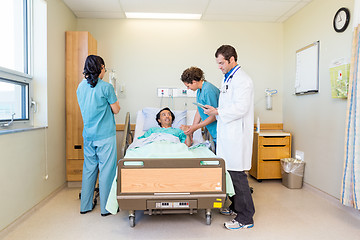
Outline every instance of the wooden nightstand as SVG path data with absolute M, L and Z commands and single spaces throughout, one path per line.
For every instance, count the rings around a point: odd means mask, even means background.
M 259 182 L 263 179 L 281 179 L 281 170 L 280 159 L 285 158 L 291 157 L 291 134 L 287 132 L 283 132 L 282 130 L 261 130 L 260 133 L 255 132 L 254 135 L 253 147 L 252 166 L 251 170 L 249 171 L 250 175 L 257 179 Z

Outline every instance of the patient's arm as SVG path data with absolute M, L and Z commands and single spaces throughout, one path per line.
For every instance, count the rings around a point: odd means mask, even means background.
M 193 141 L 192 136 L 193 135 L 186 135 L 185 143 L 189 148 L 191 146 Z

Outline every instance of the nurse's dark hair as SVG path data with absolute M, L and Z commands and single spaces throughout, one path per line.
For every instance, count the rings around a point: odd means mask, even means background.
M 172 119 L 172 123 L 174 122 L 175 118 L 175 116 L 173 112 L 167 107 L 166 107 L 162 109 L 157 113 L 156 118 L 156 120 L 160 127 L 162 127 L 160 122 L 158 120 L 160 119 L 160 115 L 162 111 L 167 110 L 171 113 Z
M 230 61 L 230 58 L 233 57 L 234 57 L 235 62 L 237 62 L 237 54 L 235 48 L 229 45 L 223 45 L 219 47 L 216 52 L 215 55 L 216 59 L 220 54 L 224 57 L 225 60 Z
M 182 82 L 190 84 L 194 81 L 192 80 L 199 82 L 197 81 L 205 80 L 204 78 L 204 74 L 202 70 L 200 68 L 196 67 L 190 67 L 183 71 L 181 78 Z
M 100 56 L 94 55 L 90 55 L 86 58 L 85 62 L 84 69 L 83 73 L 85 78 L 86 78 L 88 83 L 90 84 L 92 88 L 95 87 L 98 81 L 98 78 L 100 74 L 102 69 L 102 64 L 105 68 L 105 64 L 104 61 Z

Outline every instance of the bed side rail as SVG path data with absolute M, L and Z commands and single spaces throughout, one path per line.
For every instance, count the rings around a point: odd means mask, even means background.
M 124 158 L 126 151 L 128 147 L 131 143 L 133 139 L 133 137 L 130 126 L 130 114 L 128 111 L 126 114 L 124 128 L 124 133 L 122 141 L 120 147 L 120 159 Z
M 215 145 L 213 139 L 211 135 L 206 127 L 203 127 L 201 132 L 204 139 L 204 140 L 208 140 L 209 141 L 211 145 L 210 146 L 210 150 L 215 153 Z

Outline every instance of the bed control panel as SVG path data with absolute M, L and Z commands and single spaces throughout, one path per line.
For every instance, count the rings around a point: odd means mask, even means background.
M 150 200 L 148 201 L 147 202 L 147 208 L 150 209 L 184 209 L 197 208 L 197 200 Z
M 160 202 L 156 203 L 156 205 L 157 210 L 159 208 L 189 208 L 189 202 Z

